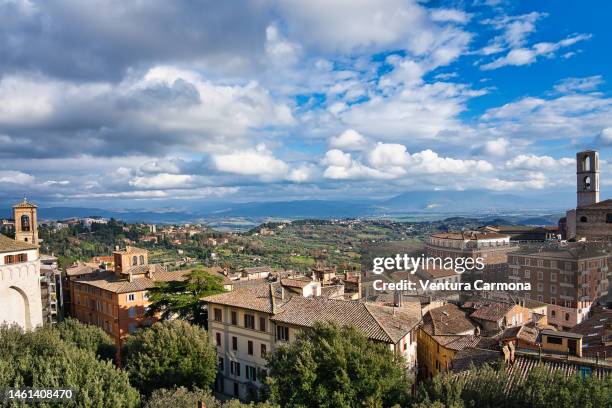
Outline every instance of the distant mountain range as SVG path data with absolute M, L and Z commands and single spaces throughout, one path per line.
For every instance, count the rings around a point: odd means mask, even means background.
M 39 211 L 39 219 L 62 219 L 91 216 L 112 217 L 129 222 L 157 222 L 161 223 L 188 222 L 201 219 L 242 218 L 342 218 L 388 216 L 400 216 L 404 214 L 481 215 L 522 213 L 533 212 L 540 214 L 560 213 L 574 205 L 572 193 L 550 193 L 539 195 L 520 195 L 499 193 L 487 191 L 419 191 L 400 194 L 390 199 L 380 200 L 306 200 L 236 203 L 225 202 L 213 203 L 204 203 L 182 211 L 128 210 L 111 210 L 95 208 L 73 207 L 46 207 L 42 204 Z M 0 211 L 0 216 L 10 217 L 10 208 L 8 204 L 5 211 Z M 531 221 L 543 221 L 548 218 L 536 217 Z

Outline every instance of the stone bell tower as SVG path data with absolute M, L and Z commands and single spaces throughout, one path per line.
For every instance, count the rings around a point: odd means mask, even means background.
M 13 206 L 13 212 L 15 223 L 15 240 L 30 243 L 38 246 L 39 241 L 37 227 L 37 206 L 31 203 L 24 197 L 23 201 Z
M 588 150 L 576 153 L 577 169 L 577 208 L 599 203 L 599 156 L 597 151 Z

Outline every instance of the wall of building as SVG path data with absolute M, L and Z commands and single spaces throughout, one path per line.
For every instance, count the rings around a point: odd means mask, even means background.
M 24 251 L 8 252 L 0 254 L 0 323 L 5 322 L 11 324 L 17 324 L 26 330 L 30 330 L 38 326 L 43 324 L 41 295 L 40 286 L 40 263 L 38 250 L 28 250 Z M 4 256 L 22 254 L 27 254 L 28 261 L 24 262 L 9 264 L 4 264 Z

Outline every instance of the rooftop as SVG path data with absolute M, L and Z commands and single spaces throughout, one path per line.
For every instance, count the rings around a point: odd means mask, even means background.
M 153 274 L 152 278 L 143 276 L 131 280 L 118 277 L 115 273 L 108 271 L 104 271 L 88 274 L 76 280 L 76 282 L 116 293 L 125 293 L 141 291 L 149 289 L 155 286 L 155 282 L 159 282 L 180 281 L 186 279 L 185 276 L 188 272 L 184 271 L 167 271 L 160 266 L 159 269 Z
M 514 306 L 514 305 L 497 302 L 468 302 L 464 303 L 464 308 L 471 308 L 476 310 L 470 314 L 470 317 L 477 319 L 488 321 L 492 321 L 496 322 L 501 320 Z
M 445 232 L 433 234 L 430 236 L 433 238 L 443 239 L 462 240 L 478 240 L 499 239 L 510 238 L 510 235 L 501 234 L 494 232 L 472 231 L 462 231 L 458 232 Z
M 13 208 L 38 208 L 37 205 L 27 201 L 28 200 L 24 197 L 23 201 L 14 205 Z
M 472 332 L 475 328 L 474 324 L 469 319 L 466 315 L 466 313 L 453 304 L 448 303 L 438 308 L 432 309 L 425 315 L 424 322 L 431 324 L 431 335 L 462 335 L 469 332 Z
M 15 240 L 8 237 L 4 235 L 0 234 L 0 253 L 11 252 L 36 249 L 39 247 L 33 244 Z

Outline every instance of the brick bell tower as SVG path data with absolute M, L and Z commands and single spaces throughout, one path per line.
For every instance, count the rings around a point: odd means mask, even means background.
M 13 212 L 15 223 L 15 240 L 30 243 L 38 246 L 39 241 L 37 227 L 37 206 L 31 203 L 24 197 L 23 201 L 13 206 Z
M 597 151 L 588 150 L 576 153 L 577 169 L 577 208 L 599 203 L 599 156 Z

